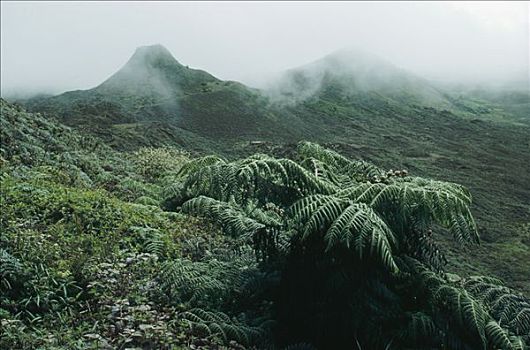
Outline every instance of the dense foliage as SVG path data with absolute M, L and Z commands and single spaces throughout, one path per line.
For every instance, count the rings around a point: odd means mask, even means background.
M 443 249 L 438 240 L 449 235 L 463 249 L 471 249 L 480 241 L 470 209 L 471 194 L 461 185 L 416 177 L 404 170 L 384 170 L 366 162 L 353 160 L 313 143 L 302 142 L 288 159 L 259 154 L 231 161 L 218 156 L 195 157 L 175 148 L 143 148 L 131 153 L 121 153 L 38 114 L 32 114 L 2 101 L 0 252 L 0 277 L 2 332 L 0 343 L 1 348 L 228 348 L 239 348 L 480 349 L 521 349 L 530 346 L 530 301 L 498 280 L 490 277 L 463 277 L 448 273 Z

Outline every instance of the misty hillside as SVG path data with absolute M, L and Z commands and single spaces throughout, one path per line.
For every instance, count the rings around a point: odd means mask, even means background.
M 138 125 L 143 129 L 155 129 L 169 136 L 170 142 L 184 138 L 190 133 L 213 138 L 243 138 L 250 139 L 262 136 L 274 138 L 287 138 L 290 134 L 285 124 L 278 122 L 265 107 L 264 97 L 256 91 L 236 82 L 222 81 L 203 71 L 192 69 L 182 65 L 161 45 L 139 47 L 125 66 L 100 85 L 92 89 L 69 92 L 49 98 L 38 98 L 27 101 L 27 105 L 34 110 L 56 114 L 65 124 L 81 126 L 105 136 L 123 138 L 121 148 L 130 148 L 129 142 L 133 144 L 148 143 L 143 136 L 134 134 Z
M 196 93 L 202 91 L 206 84 L 220 81 L 206 72 L 187 68 L 179 63 L 166 48 L 161 45 L 148 46 L 139 47 L 124 66 L 103 83 L 94 89 L 95 92 L 103 94 L 132 95 L 142 96 L 156 98 L 161 100 L 168 99 L 173 99 L 188 94 Z
M 514 86 L 487 88 L 469 88 L 465 89 L 454 95 L 458 96 L 453 102 L 458 103 L 463 100 L 472 101 L 486 101 L 495 108 L 495 112 L 503 116 L 503 120 L 510 120 L 519 124 L 530 125 L 530 83 L 528 80 Z M 463 108 L 467 108 L 465 101 Z M 463 95 L 464 98 L 457 98 Z
M 386 61 L 372 54 L 356 50 L 341 50 L 309 64 L 288 71 L 275 83 L 267 90 L 273 97 L 279 99 L 301 101 L 312 98 L 335 99 L 356 99 L 360 96 L 365 95 L 395 100 L 401 103 L 416 104 L 448 108 L 451 104 L 441 92 L 425 80 L 397 67 Z
M 182 142 L 190 133 L 199 137 L 248 140 L 264 138 L 293 141 L 309 136 L 319 137 L 311 123 L 329 123 L 326 114 L 333 118 L 339 115 L 359 121 L 382 117 L 392 122 L 399 118 L 413 114 L 419 109 L 433 108 L 470 118 L 527 121 L 522 115 L 529 106 L 521 102 L 521 107 L 514 107 L 472 94 L 450 94 L 423 79 L 396 67 L 380 58 L 363 52 L 345 50 L 336 52 L 310 64 L 285 72 L 281 78 L 264 90 L 253 89 L 236 82 L 222 81 L 203 71 L 189 68 L 181 64 L 161 45 L 139 47 L 126 64 L 108 79 L 93 89 L 68 92 L 57 96 L 30 99 L 24 103 L 32 110 L 57 114 L 65 124 L 81 126 L 102 136 L 118 140 L 115 145 L 126 149 L 151 142 L 135 130 L 140 126 L 144 129 L 156 129 L 167 135 L 161 142 Z

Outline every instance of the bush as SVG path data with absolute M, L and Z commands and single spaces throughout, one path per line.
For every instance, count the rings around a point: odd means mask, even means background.
M 138 172 L 150 180 L 154 180 L 159 178 L 168 173 L 177 173 L 185 162 L 189 159 L 189 154 L 181 150 L 170 148 L 157 148 L 145 147 L 147 148 L 142 148 L 133 153 L 133 157 L 132 159 L 136 167 Z

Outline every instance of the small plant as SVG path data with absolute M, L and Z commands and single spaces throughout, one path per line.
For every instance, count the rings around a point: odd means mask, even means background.
M 172 148 L 160 148 L 144 147 L 133 153 L 132 158 L 133 161 L 138 170 L 138 172 L 150 180 L 154 180 L 159 178 L 166 174 L 174 173 L 178 172 L 183 165 L 189 158 L 189 154 L 184 151 Z

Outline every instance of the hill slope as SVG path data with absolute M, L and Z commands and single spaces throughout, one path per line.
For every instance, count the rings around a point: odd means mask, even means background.
M 188 68 L 182 65 L 163 47 L 158 45 L 139 47 L 123 68 L 97 87 L 89 90 L 73 91 L 49 98 L 38 98 L 27 101 L 26 105 L 33 110 L 57 115 L 61 121 L 68 125 L 86 128 L 99 135 L 109 135 L 119 140 L 115 145 L 123 149 L 150 143 L 149 137 L 134 131 L 138 128 L 145 129 L 156 129 L 169 136 L 168 142 L 173 143 L 187 137 L 190 133 L 215 139 L 231 138 L 252 139 L 259 136 L 274 139 L 285 139 L 296 133 L 292 131 L 273 117 L 267 109 L 264 97 L 256 91 L 236 82 L 222 81 L 203 71 Z M 122 129 L 133 132 L 128 135 Z

